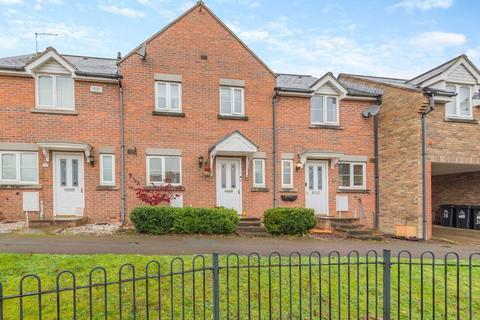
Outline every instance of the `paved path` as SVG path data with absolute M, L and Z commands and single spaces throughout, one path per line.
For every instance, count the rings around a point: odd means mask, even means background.
M 305 255 L 315 250 L 324 254 L 337 249 L 343 256 L 351 250 L 357 250 L 363 255 L 369 250 L 376 250 L 380 255 L 384 248 L 392 250 L 392 256 L 402 250 L 409 250 L 417 258 L 423 251 L 432 250 L 440 259 L 446 252 L 455 251 L 465 258 L 471 253 L 480 250 L 479 245 L 455 245 L 440 241 L 420 242 L 393 240 L 388 240 L 380 242 L 372 241 L 344 240 L 325 240 L 306 238 L 246 238 L 234 236 L 202 236 L 172 235 L 160 236 L 138 235 L 120 235 L 103 237 L 72 235 L 53 236 L 45 235 L 23 235 L 8 234 L 0 236 L 0 252 L 29 253 L 74 254 L 98 254 L 102 253 L 123 254 L 185 255 L 217 252 L 224 254 L 235 252 L 241 254 L 256 252 L 265 255 L 278 250 L 283 256 L 296 250 Z

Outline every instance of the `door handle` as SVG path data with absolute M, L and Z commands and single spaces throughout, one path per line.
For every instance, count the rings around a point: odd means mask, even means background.
M 81 193 L 83 193 L 83 186 L 81 189 Z

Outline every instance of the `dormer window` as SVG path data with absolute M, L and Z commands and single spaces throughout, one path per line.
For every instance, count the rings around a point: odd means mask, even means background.
M 446 117 L 449 118 L 465 118 L 470 119 L 472 118 L 471 87 L 469 86 L 451 84 L 447 84 L 446 89 L 448 91 L 457 93 L 457 96 L 452 97 L 452 102 L 448 102 L 445 109 Z
M 36 76 L 37 108 L 46 109 L 74 110 L 74 82 L 71 76 L 46 74 L 37 74 Z
M 339 114 L 338 101 L 337 97 L 331 96 L 316 95 L 311 98 L 311 124 L 330 125 L 339 125 Z

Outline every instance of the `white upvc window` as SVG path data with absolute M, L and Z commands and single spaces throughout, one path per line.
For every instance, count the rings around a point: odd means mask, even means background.
M 446 90 L 448 91 L 457 93 L 457 96 L 452 97 L 452 102 L 447 102 L 445 109 L 445 114 L 446 118 L 461 118 L 472 119 L 472 97 L 471 86 L 466 85 L 446 84 Z
M 0 184 L 38 184 L 38 152 L 27 152 L 5 151 L 0 151 Z
M 181 112 L 182 108 L 182 92 L 180 83 L 173 82 L 169 82 L 155 81 L 155 110 L 158 111 L 177 112 Z
M 111 185 L 109 186 L 115 185 L 115 156 L 112 154 L 101 154 L 100 157 L 100 184 L 103 185 Z
M 265 187 L 265 160 L 263 159 L 253 159 L 253 171 L 254 177 L 253 186 L 256 187 Z
M 366 164 L 362 162 L 342 162 L 338 164 L 339 172 L 339 187 L 345 189 L 366 189 Z
M 240 87 L 234 87 L 220 86 L 220 115 L 240 116 L 244 116 L 244 89 Z
M 293 160 L 282 160 L 281 163 L 281 174 L 282 172 L 281 178 L 281 182 L 282 188 L 293 188 Z
M 46 74 L 38 74 L 36 77 L 36 108 L 70 110 L 74 110 L 74 79 L 70 76 Z
M 175 156 L 147 156 L 147 184 L 152 185 L 158 185 L 162 184 L 169 183 L 173 185 L 181 185 L 181 157 Z
M 339 114 L 338 97 L 332 96 L 314 95 L 311 99 L 311 124 L 339 125 Z

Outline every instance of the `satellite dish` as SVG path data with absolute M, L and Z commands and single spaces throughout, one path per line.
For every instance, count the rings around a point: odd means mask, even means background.
M 137 54 L 140 55 L 142 60 L 145 60 L 147 55 L 146 47 L 146 43 L 143 43 L 141 47 L 137 50 L 136 51 Z
M 366 118 L 368 118 L 372 116 L 376 116 L 379 113 L 380 109 L 380 105 L 376 105 L 378 104 L 370 106 L 368 108 L 363 111 L 362 115 Z

